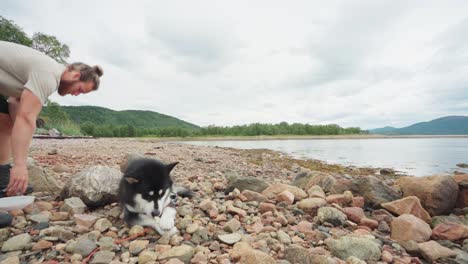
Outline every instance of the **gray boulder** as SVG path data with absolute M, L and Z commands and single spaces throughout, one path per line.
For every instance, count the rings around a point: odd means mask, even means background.
M 97 165 L 88 168 L 71 177 L 63 189 L 61 195 L 62 199 L 70 197 L 79 197 L 88 207 L 93 208 L 106 205 L 118 201 L 117 196 L 118 188 L 122 175 L 118 170 L 104 166 Z
M 327 239 L 325 242 L 330 251 L 336 256 L 341 259 L 345 260 L 349 257 L 353 256 L 366 261 L 376 261 L 380 260 L 381 256 L 381 251 L 380 247 L 377 243 L 372 240 L 367 238 L 345 236 L 338 239 Z
M 226 194 L 233 191 L 234 189 L 238 189 L 240 191 L 248 190 L 260 193 L 268 187 L 268 184 L 264 181 L 258 178 L 254 177 L 243 177 L 239 178 L 231 178 L 229 183 L 224 192 Z

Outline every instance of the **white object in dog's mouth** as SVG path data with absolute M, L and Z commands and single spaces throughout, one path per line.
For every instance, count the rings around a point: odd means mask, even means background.
M 35 198 L 35 196 L 11 196 L 13 197 L 8 197 L 0 198 L 0 210 L 10 211 L 13 210 L 20 210 L 34 202 Z

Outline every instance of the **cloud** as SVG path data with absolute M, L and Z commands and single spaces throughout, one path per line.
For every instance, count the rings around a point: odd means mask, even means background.
M 118 110 L 131 109 L 151 110 L 170 115 L 201 125 L 233 125 L 257 122 L 276 123 L 280 121 L 324 124 L 333 123 L 348 127 L 374 128 L 387 125 L 402 126 L 451 114 L 466 114 L 468 110 L 466 89 L 468 60 L 468 3 L 456 1 L 426 1 L 422 4 L 408 1 L 298 1 L 292 2 L 252 1 L 200 1 L 194 2 L 168 1 L 96 1 L 65 2 L 56 0 L 32 1 L 19 1 L 5 0 L 2 4 L 2 15 L 14 21 L 30 34 L 38 31 L 54 35 L 71 47 L 71 60 L 103 65 L 105 71 L 99 92 L 77 97 L 61 97 L 55 94 L 51 99 L 66 105 L 97 105 Z

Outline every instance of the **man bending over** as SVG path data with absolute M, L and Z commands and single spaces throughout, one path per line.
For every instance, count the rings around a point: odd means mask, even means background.
M 74 63 L 67 65 L 62 65 L 47 55 L 29 47 L 9 42 L 0 41 L 0 177 L 0 197 L 19 195 L 31 192 L 32 188 L 28 184 L 27 158 L 31 141 L 36 128 L 36 120 L 47 98 L 56 91 L 62 96 L 69 94 L 75 96 L 88 93 L 98 89 L 103 70 L 100 66 L 91 67 L 82 63 Z M 13 156 L 13 167 L 9 162 Z

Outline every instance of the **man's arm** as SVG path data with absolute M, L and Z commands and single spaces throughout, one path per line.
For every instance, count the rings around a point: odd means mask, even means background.
M 12 128 L 11 144 L 14 165 L 11 170 L 9 186 L 7 188 L 7 195 L 10 196 L 15 195 L 19 193 L 23 194 L 27 187 L 28 182 L 27 159 L 30 145 L 32 137 L 36 128 L 36 119 L 40 112 L 42 107 L 42 104 L 37 96 L 27 89 L 25 89 L 22 93 L 19 103 L 15 112 L 13 130 Z

